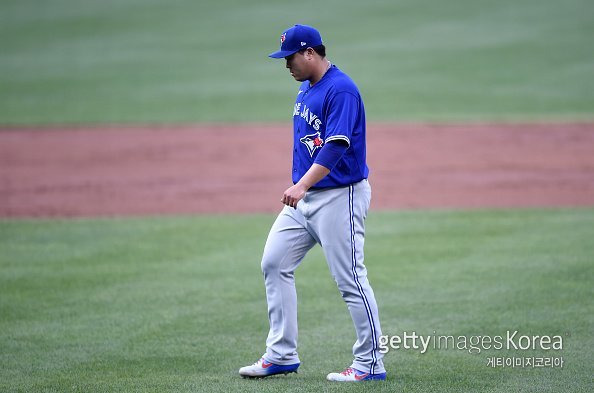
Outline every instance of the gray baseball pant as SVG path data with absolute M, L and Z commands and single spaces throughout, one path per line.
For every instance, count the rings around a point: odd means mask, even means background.
M 374 294 L 367 277 L 363 251 L 365 232 L 364 224 L 372 193 L 367 179 L 345 187 L 308 191 L 305 196 L 298 204 L 296 209 L 285 206 L 273 224 L 266 242 L 261 265 L 265 280 L 270 328 L 266 343 L 267 349 L 264 358 L 269 362 L 284 365 L 300 362 L 297 351 L 297 299 L 294 278 L 294 272 L 310 249 L 317 243 L 321 245 L 331 273 L 348 308 L 355 326 L 357 340 L 353 347 L 354 361 L 350 367 L 373 374 L 385 372 L 381 354 L 378 349 L 378 343 L 381 332 L 378 310 Z

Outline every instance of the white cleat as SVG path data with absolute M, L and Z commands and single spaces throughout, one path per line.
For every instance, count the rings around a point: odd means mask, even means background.
M 257 362 L 250 366 L 246 366 L 239 369 L 239 374 L 244 378 L 262 378 L 273 375 L 280 374 L 287 374 L 295 372 L 296 373 L 300 363 L 297 363 L 289 365 L 279 365 L 268 362 L 263 358 L 260 358 Z
M 386 373 L 372 374 L 363 372 L 350 367 L 340 373 L 331 373 L 327 375 L 327 380 L 331 381 L 340 382 L 357 382 L 375 380 L 386 380 Z

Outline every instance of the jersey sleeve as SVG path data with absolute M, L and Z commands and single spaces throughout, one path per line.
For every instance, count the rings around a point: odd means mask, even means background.
M 358 117 L 358 113 L 360 104 L 358 97 L 352 93 L 348 92 L 339 92 L 333 96 L 329 102 L 327 117 L 325 139 L 325 143 L 336 140 L 343 140 L 350 146 L 351 135 Z

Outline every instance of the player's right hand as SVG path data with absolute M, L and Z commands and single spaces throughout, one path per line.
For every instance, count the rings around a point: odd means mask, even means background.
M 296 209 L 298 202 L 304 197 L 307 190 L 304 186 L 298 183 L 286 189 L 281 200 L 282 203 L 295 209 Z

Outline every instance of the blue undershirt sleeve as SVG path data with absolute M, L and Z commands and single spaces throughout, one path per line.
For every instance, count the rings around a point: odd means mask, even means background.
M 348 145 L 345 141 L 339 140 L 334 140 L 336 141 L 331 141 L 323 145 L 321 149 L 315 158 L 314 162 L 327 168 L 331 171 L 346 151 L 348 149 Z

